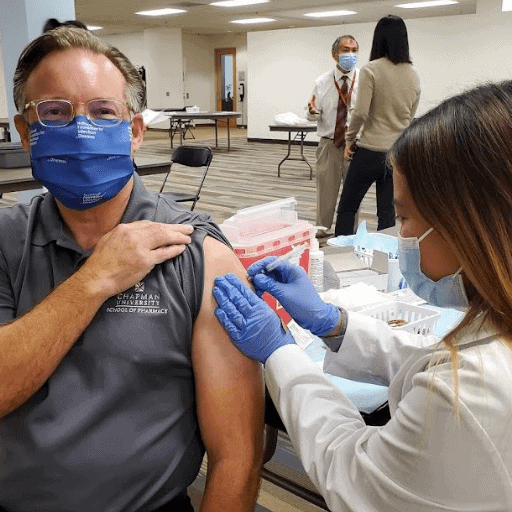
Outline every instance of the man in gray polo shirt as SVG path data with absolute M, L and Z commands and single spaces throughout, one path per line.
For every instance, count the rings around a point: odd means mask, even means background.
M 14 95 L 19 114 L 14 119 L 25 149 L 31 152 L 34 176 L 51 191 L 34 199 L 31 204 L 0 209 L 0 507 L 10 512 L 137 512 L 193 510 L 185 491 L 198 473 L 205 449 L 208 456 L 208 473 L 201 511 L 253 511 L 258 487 L 262 448 L 263 404 L 260 368 L 235 349 L 213 315 L 215 304 L 211 292 L 214 276 L 231 271 L 242 277 L 246 274 L 217 227 L 204 215 L 194 214 L 163 198 L 147 192 L 133 168 L 132 155 L 142 144 L 143 124 L 140 112 L 145 104 L 145 92 L 140 77 L 126 57 L 84 29 L 59 27 L 38 38 L 24 50 L 16 68 Z

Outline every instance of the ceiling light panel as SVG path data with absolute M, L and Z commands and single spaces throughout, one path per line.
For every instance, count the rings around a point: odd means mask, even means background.
M 209 4 L 213 6 L 230 7 L 236 7 L 243 6 L 260 4 L 269 2 L 269 0 L 225 0 L 221 1 L 217 1 Z
M 354 11 L 344 10 L 339 10 L 337 11 L 319 12 L 315 12 L 304 14 L 304 16 L 310 17 L 314 17 L 318 18 L 329 17 L 344 16 L 356 14 L 358 13 Z
M 103 29 L 103 27 L 99 26 L 90 25 L 86 25 L 88 30 L 93 31 Z
M 253 24 L 272 22 L 276 21 L 275 19 L 269 18 L 253 18 L 251 19 L 234 20 L 229 23 L 246 24 Z
M 456 4 L 459 2 L 452 0 L 433 0 L 429 1 L 426 1 L 410 3 L 396 5 L 396 7 L 410 9 L 418 8 L 433 7 L 443 6 Z
M 184 13 L 188 11 L 181 9 L 168 8 L 164 8 L 162 9 L 151 10 L 145 11 L 141 11 L 134 13 L 138 15 L 149 16 L 163 16 L 173 14 Z

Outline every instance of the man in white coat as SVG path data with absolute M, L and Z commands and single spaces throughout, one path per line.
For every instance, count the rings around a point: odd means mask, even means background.
M 334 69 L 323 74 L 315 80 L 312 96 L 308 104 L 307 120 L 317 122 L 317 133 L 320 139 L 316 154 L 316 172 L 317 202 L 316 225 L 326 227 L 317 231 L 317 237 L 324 238 L 332 235 L 331 228 L 337 203 L 341 183 L 347 171 L 349 162 L 344 158 L 345 142 L 344 136 L 346 128 L 357 94 L 358 75 L 359 71 L 356 67 L 359 45 L 352 35 L 342 35 L 335 40 L 332 46 L 331 53 L 336 64 Z

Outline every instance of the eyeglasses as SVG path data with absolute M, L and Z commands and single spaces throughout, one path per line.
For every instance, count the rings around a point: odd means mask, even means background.
M 75 114 L 73 105 L 70 101 L 61 99 L 50 99 L 48 100 L 31 101 L 24 106 L 24 112 L 31 107 L 35 107 L 38 119 L 43 126 L 50 127 L 65 127 L 73 121 Z M 87 119 L 95 126 L 104 127 L 114 127 L 120 124 L 125 118 L 126 107 L 129 102 L 112 99 L 96 99 L 85 103 L 85 110 Z

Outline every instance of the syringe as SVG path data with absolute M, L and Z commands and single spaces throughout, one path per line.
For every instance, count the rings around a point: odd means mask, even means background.
M 280 256 L 274 261 L 265 266 L 260 272 L 268 273 L 274 270 L 278 266 L 280 262 L 285 260 L 289 260 L 297 256 L 299 257 L 303 253 L 307 246 L 307 244 L 303 244 L 293 248 L 291 251 Z M 248 280 L 251 282 L 253 278 L 252 276 L 248 276 Z

